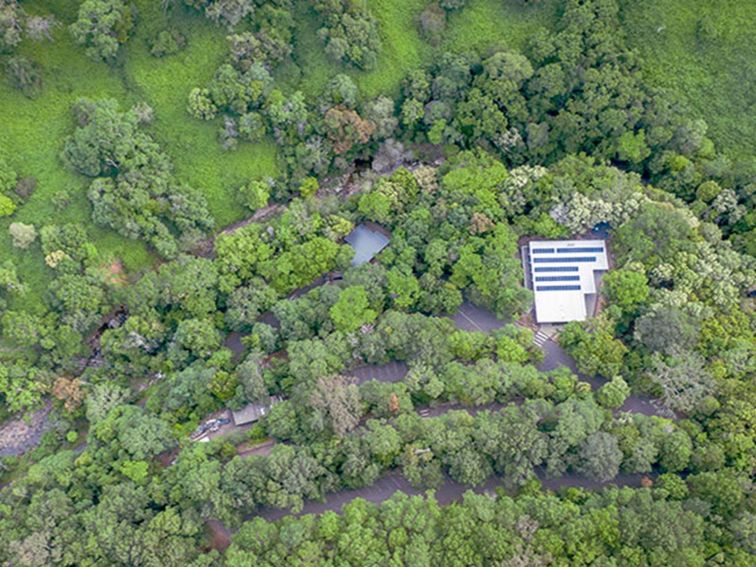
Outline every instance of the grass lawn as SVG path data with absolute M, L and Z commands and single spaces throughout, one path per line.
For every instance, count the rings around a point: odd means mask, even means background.
M 219 227 L 229 224 L 249 214 L 234 198 L 235 188 L 252 178 L 277 175 L 275 144 L 271 142 L 257 144 L 241 143 L 238 150 L 229 152 L 222 150 L 217 138 L 220 120 L 206 122 L 192 118 L 186 111 L 187 96 L 192 88 L 206 84 L 225 57 L 227 51 L 226 32 L 199 15 L 182 9 L 176 9 L 170 16 L 170 25 L 180 30 L 188 39 L 187 48 L 172 57 L 156 58 L 149 54 L 148 43 L 152 36 L 168 25 L 159 3 L 151 0 L 140 0 L 140 20 L 136 35 L 126 45 L 124 75 L 130 89 L 155 109 L 154 134 L 175 164 L 177 176 L 203 192 Z
M 756 151 L 756 122 L 753 118 L 756 100 L 756 43 L 753 36 L 756 25 L 756 2 L 745 0 L 721 0 L 717 2 L 706 0 L 620 0 L 622 8 L 621 17 L 631 46 L 639 50 L 644 59 L 644 68 L 650 82 L 668 89 L 675 98 L 681 100 L 692 114 L 707 120 L 710 136 L 720 148 L 737 157 L 752 157 Z M 707 33 L 698 33 L 699 26 L 705 28 Z
M 346 72 L 355 80 L 363 96 L 371 98 L 383 93 L 391 95 L 398 94 L 401 81 L 409 71 L 431 61 L 438 52 L 446 50 L 456 51 L 483 50 L 493 45 L 520 49 L 529 35 L 539 27 L 550 27 L 556 19 L 556 2 L 549 0 L 532 5 L 524 5 L 517 1 L 503 2 L 499 0 L 470 0 L 464 10 L 450 15 L 442 46 L 434 48 L 421 38 L 416 23 L 418 16 L 428 4 L 428 0 L 372 0 L 368 5 L 379 21 L 383 45 L 376 67 L 369 71 L 347 69 L 330 61 L 323 51 L 322 44 L 317 35 L 318 23 L 317 15 L 307 2 L 298 2 L 296 15 L 298 24 L 294 57 L 302 70 L 301 78 L 286 69 L 282 70 L 283 79 L 302 79 L 299 88 L 307 94 L 316 95 L 333 75 Z
M 30 292 L 16 303 L 25 308 L 39 307 L 40 294 L 44 292 L 50 274 L 45 265 L 38 244 L 23 253 L 11 247 L 8 231 L 9 223 L 17 221 L 34 224 L 38 228 L 47 224 L 79 221 L 89 224 L 90 212 L 86 194 L 87 180 L 65 168 L 59 158 L 63 139 L 72 130 L 71 104 L 81 97 L 116 97 L 127 104 L 133 100 L 124 87 L 118 73 L 105 65 L 90 61 L 74 43 L 66 30 L 61 27 L 56 30 L 54 43 L 26 43 L 21 52 L 39 62 L 43 66 L 44 84 L 41 96 L 34 100 L 28 99 L 9 86 L 5 80 L 0 80 L 0 107 L 3 111 L 0 133 L 0 151 L 21 176 L 35 176 L 38 182 L 36 192 L 12 217 L 0 220 L 0 262 L 11 257 L 16 263 L 23 279 L 30 287 Z M 149 255 L 143 245 L 119 237 L 112 232 L 91 226 L 91 233 L 100 250 L 106 253 L 118 253 L 130 269 L 138 267 L 149 261 Z M 62 211 L 53 206 L 51 197 L 61 191 L 68 191 L 72 203 Z

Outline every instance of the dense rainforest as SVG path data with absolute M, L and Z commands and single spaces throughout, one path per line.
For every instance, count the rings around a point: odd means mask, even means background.
M 717 7 L 701 0 L 315 0 L 0 0 L 0 523 L 2 565 L 260 565 L 751 566 L 756 549 L 756 383 L 756 162 L 754 2 L 727 0 Z M 520 248 L 530 240 L 579 238 L 597 234 L 606 236 L 612 267 L 603 277 L 596 316 L 546 331 L 536 324 Z M 389 243 L 371 262 L 358 263 L 347 238 L 358 225 L 379 231 Z M 262 407 L 254 422 L 236 427 L 222 416 Z

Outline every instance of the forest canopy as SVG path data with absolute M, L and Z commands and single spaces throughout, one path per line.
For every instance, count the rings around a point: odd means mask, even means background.
M 756 457 L 756 211 L 754 133 L 745 98 L 754 86 L 756 56 L 749 42 L 756 15 L 747 1 L 716 14 L 699 0 L 646 2 L 618 0 L 433 0 L 366 2 L 351 0 L 84 0 L 66 3 L 0 0 L 0 541 L 0 563 L 11 565 L 613 565 L 750 566 L 755 552 L 753 474 Z M 611 268 L 600 276 L 591 317 L 552 327 L 538 324 L 524 249 L 531 240 L 605 239 Z M 378 232 L 389 244 L 364 262 L 349 242 L 356 229 Z

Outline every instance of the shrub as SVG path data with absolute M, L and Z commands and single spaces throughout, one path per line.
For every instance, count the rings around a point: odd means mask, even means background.
M 37 239 L 37 233 L 35 228 L 33 225 L 16 222 L 18 223 L 13 223 L 9 226 L 9 230 L 12 240 L 13 246 L 22 249 L 26 249 Z
M 154 39 L 150 47 L 150 53 L 155 57 L 162 57 L 175 54 L 182 50 L 186 45 L 186 37 L 178 31 L 174 29 L 160 31 Z

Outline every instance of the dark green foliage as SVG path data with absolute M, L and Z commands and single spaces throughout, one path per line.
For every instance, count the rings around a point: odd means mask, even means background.
M 173 29 L 167 29 L 159 32 L 155 37 L 150 46 L 150 53 L 156 57 L 162 57 L 175 54 L 181 51 L 186 45 L 186 37 L 177 30 Z
M 118 53 L 120 45 L 127 41 L 133 29 L 135 17 L 135 7 L 125 0 L 83 0 L 79 7 L 78 20 L 70 26 L 71 32 L 77 42 L 85 46 L 86 53 L 92 58 L 112 63 L 115 59 Z
M 162 256 L 175 257 L 179 249 L 189 247 L 214 225 L 203 197 L 174 178 L 170 162 L 150 136 L 140 128 L 140 114 L 134 109 L 121 113 L 115 100 L 107 99 L 97 102 L 82 100 L 75 105 L 74 112 L 78 125 L 73 135 L 66 140 L 63 155 L 69 165 L 86 176 L 95 178 L 90 185 L 88 195 L 93 207 L 93 219 L 96 223 L 108 226 L 131 239 L 142 238 L 151 243 Z
M 33 98 L 39 95 L 42 89 L 42 76 L 40 68 L 36 63 L 22 56 L 17 56 L 9 59 L 6 64 L 6 73 L 9 80 L 13 86 L 23 92 L 25 96 Z
M 158 7 L 139 1 L 141 16 L 126 2 L 88 0 L 57 10 L 76 36 L 91 56 L 113 65 L 78 61 L 74 43 L 56 33 L 61 52 L 42 51 L 25 40 L 51 38 L 52 21 L 0 0 L 0 50 L 11 82 L 40 106 L 9 90 L 8 134 L 0 167 L 0 196 L 9 255 L 0 265 L 0 418 L 52 405 L 27 419 L 47 431 L 35 449 L 0 462 L 0 563 L 12 565 L 341 565 L 748 565 L 752 564 L 754 405 L 753 261 L 747 256 L 753 231 L 753 169 L 716 151 L 705 126 L 651 86 L 646 64 L 624 41 L 621 24 L 636 8 L 610 0 L 570 0 L 557 7 L 439 0 L 431 3 L 324 1 L 311 6 L 283 0 L 187 0 Z M 608 226 L 612 268 L 604 277 L 598 317 L 562 328 L 559 339 L 578 367 L 539 371 L 534 364 L 558 351 L 556 344 L 536 345 L 526 317 L 531 303 L 517 254 L 524 237 L 568 238 L 588 233 L 598 222 Z M 298 509 L 342 491 L 398 480 L 419 489 L 439 487 L 445 500 L 462 485 L 486 490 L 498 481 L 497 496 L 470 493 L 442 510 L 433 499 L 396 497 L 378 507 L 357 499 L 335 513 L 265 522 L 254 516 Z M 63 163 L 87 178 L 95 222 L 151 244 L 167 261 L 137 275 L 130 250 L 113 257 L 114 235 L 68 223 L 87 208 L 80 177 L 56 179 L 47 172 L 62 146 Z M 77 68 L 115 81 L 117 92 L 97 80 L 84 81 L 93 92 L 150 100 L 122 113 L 113 100 L 77 102 L 73 135 L 49 144 L 18 117 L 31 115 L 53 133 L 62 131 L 54 106 L 77 99 Z M 353 250 L 342 241 L 359 222 L 377 221 L 390 237 L 388 246 L 367 265 L 350 266 Z M 253 402 L 272 406 L 250 429 L 224 425 L 208 443 L 195 443 L 194 428 Z M 156 141 L 184 152 L 175 169 L 198 183 L 224 224 L 248 210 L 257 215 L 205 241 L 213 223 L 203 198 L 180 182 Z M 492 333 L 461 331 L 451 319 L 464 300 L 496 313 L 505 322 Z M 497 12 L 527 19 L 527 33 L 493 46 L 480 16 Z M 696 26 L 701 46 L 725 40 L 730 28 L 702 13 Z M 191 153 L 217 133 L 225 150 L 213 170 Z M 190 115 L 219 123 L 182 129 L 176 120 L 187 92 Z M 268 146 L 277 143 L 280 171 L 253 171 Z M 414 16 L 432 47 L 396 32 L 411 30 Z M 537 479 L 547 484 L 590 486 L 543 493 Z M 407 74 L 398 97 L 384 77 Z M 358 69 L 337 75 L 325 56 Z M 377 62 L 416 59 L 388 73 Z M 224 537 L 241 526 L 230 549 L 221 555 Z M 37 268 L 52 282 L 42 299 Z M 39 176 L 41 193 L 32 195 L 27 175 Z M 41 92 L 41 68 L 55 92 Z M 183 5 L 202 11 L 220 30 Z M 629 487 L 599 489 L 608 480 Z M 222 184 L 229 198 L 212 194 Z M 12 421 L 0 433 L 15 435 Z M 39 230 L 39 249 L 29 229 Z
M 375 66 L 381 46 L 381 42 L 378 30 L 378 23 L 365 4 L 351 0 L 319 0 L 314 6 L 324 20 L 323 25 L 318 32 L 321 39 L 325 44 L 325 50 L 330 58 L 355 66 L 361 69 L 369 69 Z

